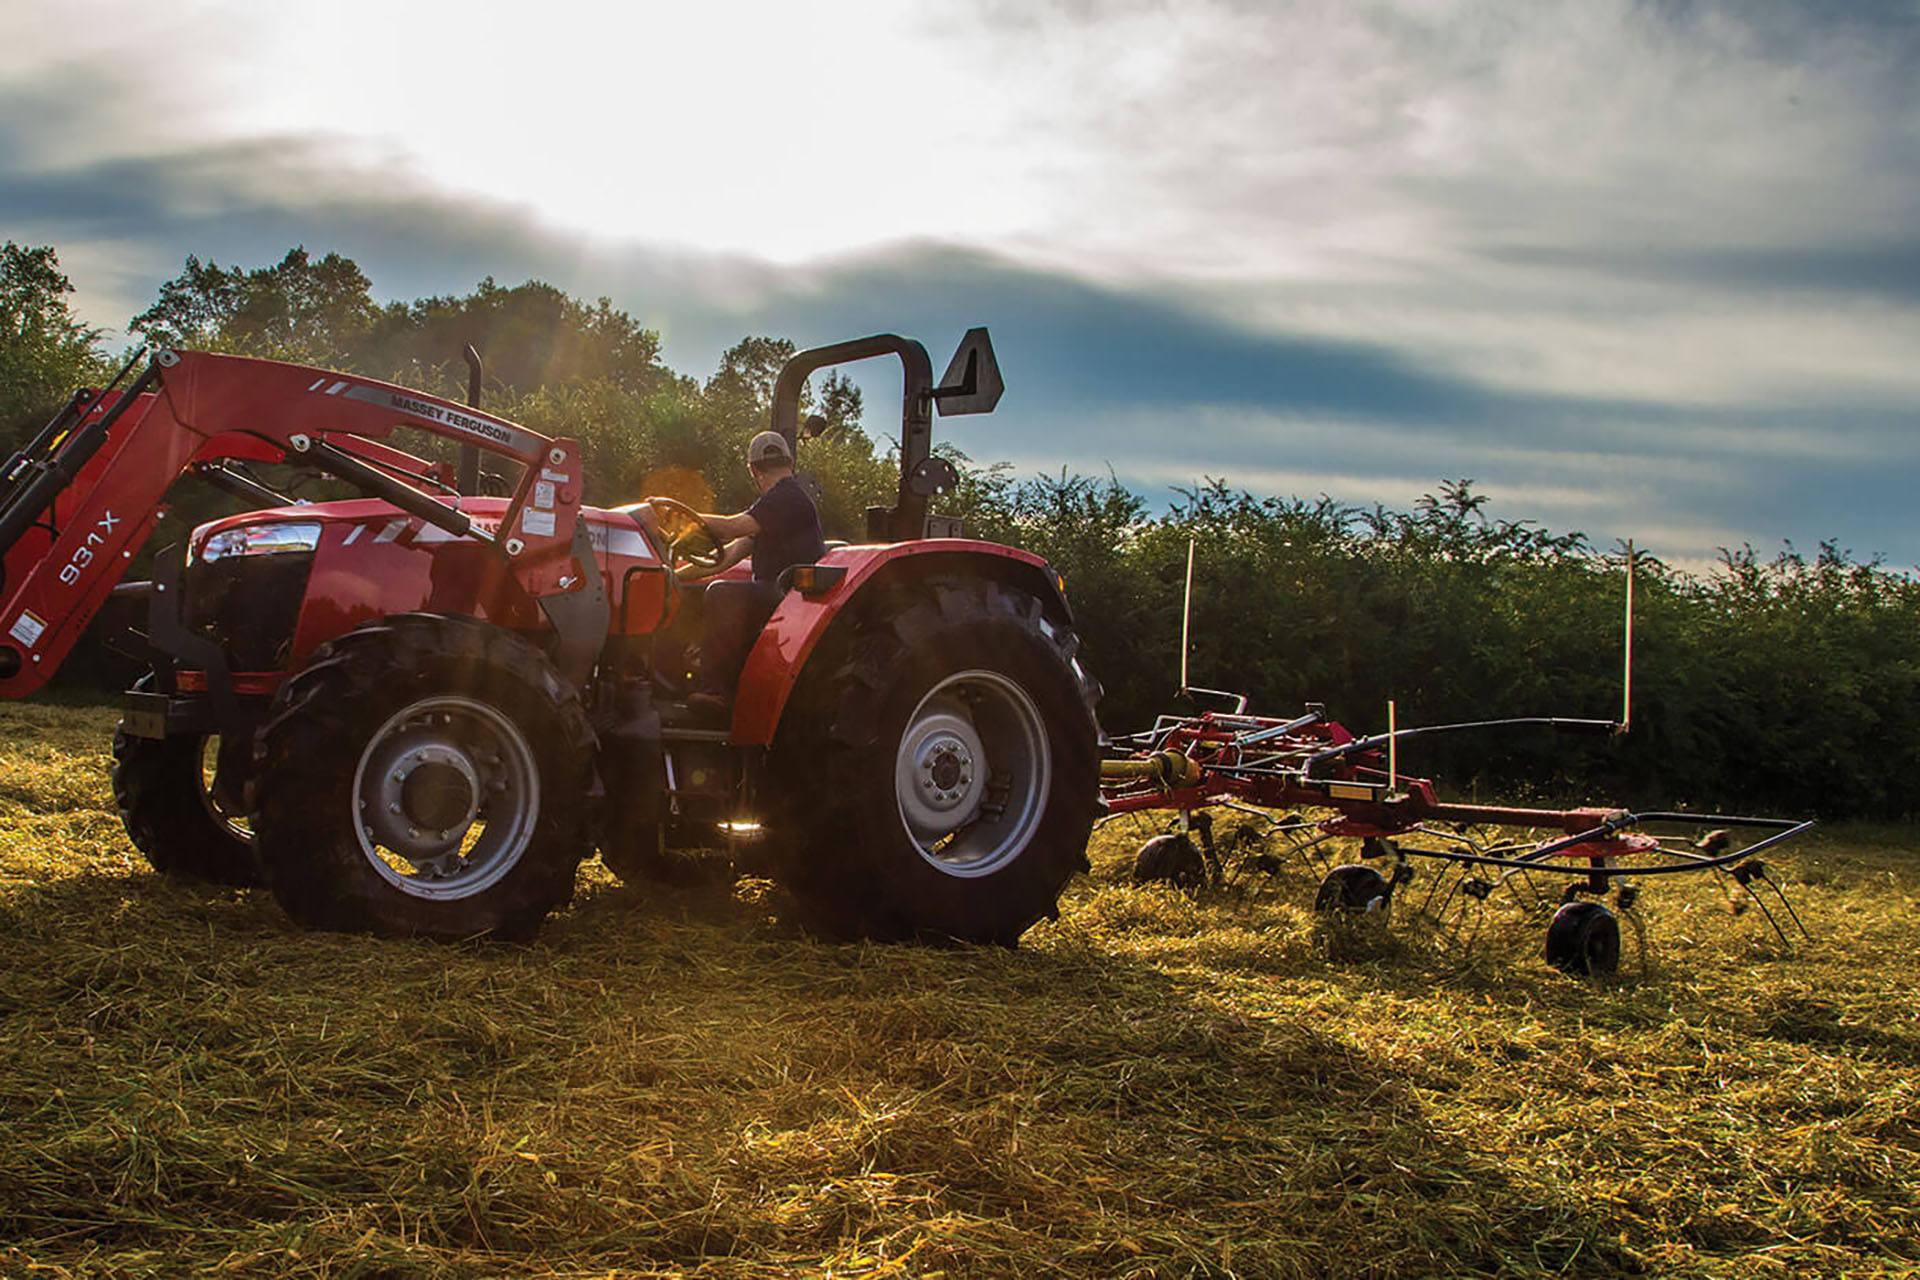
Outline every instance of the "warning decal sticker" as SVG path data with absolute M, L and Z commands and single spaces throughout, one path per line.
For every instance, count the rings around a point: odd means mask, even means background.
M 32 648 L 46 629 L 46 622 L 29 611 L 23 610 L 11 627 L 8 634 L 25 647 Z

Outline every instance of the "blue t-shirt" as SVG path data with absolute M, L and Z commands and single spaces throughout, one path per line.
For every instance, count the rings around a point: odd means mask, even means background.
M 826 553 L 818 513 L 811 498 L 795 477 L 788 475 L 760 495 L 747 512 L 759 526 L 751 558 L 753 576 L 756 581 L 772 583 L 790 566 L 816 562 Z

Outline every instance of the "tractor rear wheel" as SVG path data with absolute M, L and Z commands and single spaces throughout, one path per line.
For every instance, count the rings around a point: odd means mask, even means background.
M 1073 661 L 1078 639 L 1031 595 L 986 579 L 948 575 L 862 602 L 837 646 L 814 657 L 776 745 L 770 775 L 777 866 L 811 924 L 831 934 L 882 939 L 935 938 L 1011 944 L 1039 918 L 1056 914 L 1059 893 L 1074 871 L 1086 869 L 1086 846 L 1097 807 L 1097 732 L 1087 696 L 1098 688 Z
M 216 799 L 209 763 L 217 755 L 217 736 L 190 733 L 155 740 L 131 734 L 121 724 L 114 735 L 112 784 L 115 800 L 130 840 L 156 871 L 169 876 L 243 887 L 258 882 L 250 835 L 241 815 L 227 811 Z M 136 688 L 147 688 L 152 677 L 144 677 Z
M 577 692 L 533 645 L 509 632 L 469 618 L 407 614 L 368 624 L 331 642 L 283 685 L 257 738 L 253 825 L 267 880 L 288 914 L 307 927 L 455 939 L 483 935 L 519 937 L 531 934 L 548 913 L 570 900 L 577 865 L 592 844 L 588 805 L 594 741 Z

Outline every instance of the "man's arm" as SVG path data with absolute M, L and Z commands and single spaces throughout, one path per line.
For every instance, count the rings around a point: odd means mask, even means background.
M 729 542 L 742 537 L 751 538 L 762 532 L 759 523 L 748 511 L 735 514 L 699 513 L 699 518 L 707 524 L 718 537 Z M 643 526 L 656 533 L 660 532 L 659 521 L 652 508 L 653 498 L 649 497 L 642 502 L 618 509 L 632 513 Z
M 715 568 L 696 565 L 684 565 L 676 572 L 680 580 L 690 582 L 703 580 L 720 574 L 750 554 L 753 548 L 753 538 L 741 536 L 726 544 L 720 563 Z
M 716 535 L 730 542 L 741 539 L 750 540 L 761 532 L 761 525 L 748 511 L 731 515 L 702 513 L 701 518 Z

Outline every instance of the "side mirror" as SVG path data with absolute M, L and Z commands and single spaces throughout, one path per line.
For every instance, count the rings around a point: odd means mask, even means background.
M 829 423 L 826 417 L 817 413 L 809 415 L 801 422 L 798 433 L 801 439 L 811 440 L 819 437 L 827 430 Z
M 941 380 L 931 394 L 941 416 L 988 413 L 994 410 L 1006 389 L 986 327 L 976 327 L 967 332 Z

